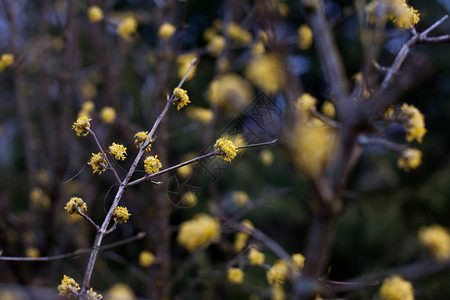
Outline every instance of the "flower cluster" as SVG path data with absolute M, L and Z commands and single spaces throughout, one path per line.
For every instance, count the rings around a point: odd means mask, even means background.
M 422 152 L 418 150 L 410 148 L 408 148 L 402 152 L 401 155 L 398 160 L 398 164 L 399 168 L 403 169 L 406 171 L 417 168 L 421 164 L 421 160 Z
M 413 287 L 410 282 L 405 280 L 398 275 L 394 275 L 384 280 L 380 290 L 380 298 L 388 300 L 414 300 L 414 292 Z
M 190 67 L 192 62 L 197 56 L 196 54 L 188 53 L 181 55 L 178 56 L 176 63 L 177 61 L 178 69 L 178 76 L 179 78 L 183 78 L 187 71 Z M 189 74 L 187 75 L 186 80 L 187 81 L 193 78 L 194 75 L 197 67 L 197 65 L 194 65 L 191 70 Z
M 173 92 L 174 99 L 173 104 L 176 105 L 177 105 L 177 110 L 179 110 L 183 107 L 188 105 L 188 104 L 192 102 L 189 100 L 189 96 L 187 95 L 187 91 L 183 89 L 179 88 L 175 88 Z
M 153 264 L 155 260 L 155 256 L 149 251 L 142 251 L 139 255 L 138 261 L 140 266 L 148 268 L 149 267 Z
M 90 288 L 86 293 L 85 298 L 88 300 L 98 300 L 103 299 L 103 296 L 92 290 L 94 289 Z
M 153 156 L 148 156 L 144 161 L 144 166 L 146 173 L 150 175 L 158 172 L 161 167 L 162 169 L 162 165 L 159 160 L 158 158 L 157 160 L 157 155 Z
M 89 118 L 90 117 L 92 112 L 93 112 L 95 108 L 95 103 L 92 101 L 91 100 L 84 102 L 82 105 L 82 107 L 78 114 L 78 117 L 85 117 Z
M 69 214 L 73 214 L 76 213 L 78 214 L 87 212 L 87 207 L 86 203 L 81 199 L 83 198 L 75 197 L 71 197 L 64 208 Z
M 163 39 L 169 39 L 175 33 L 176 29 L 173 25 L 167 22 L 164 22 L 160 27 L 158 31 L 158 36 Z
M 92 155 L 91 159 L 88 163 L 89 166 L 90 164 L 93 170 L 93 174 L 95 174 L 97 172 L 100 174 L 107 169 L 104 169 L 108 166 L 107 162 L 104 156 L 103 157 L 103 153 L 100 152 L 96 154 L 92 153 Z
M 77 136 L 85 136 L 90 132 L 86 129 L 89 128 L 90 128 L 90 122 L 88 121 L 92 120 L 85 116 L 80 116 L 74 124 L 73 122 L 72 129 L 76 130 Z
M 237 284 L 241 284 L 243 281 L 245 273 L 239 268 L 229 268 L 228 271 L 228 280 L 233 283 Z
M 218 241 L 220 237 L 220 224 L 219 220 L 210 216 L 206 214 L 198 214 L 192 219 L 184 222 L 180 225 L 180 229 L 177 238 L 177 242 L 183 246 L 190 251 L 193 251 L 208 244 L 213 241 Z
M 336 110 L 335 112 L 335 107 L 333 103 L 329 101 L 325 101 L 322 105 L 321 107 L 321 111 L 322 113 L 330 118 L 334 118 L 335 116 Z
M 253 90 L 250 83 L 246 80 L 240 76 L 236 74 L 224 74 L 214 79 L 210 84 L 207 92 L 207 96 L 208 100 L 226 110 L 240 110 L 245 108 L 250 102 L 253 97 Z
M 226 45 L 226 41 L 225 38 L 219 35 L 214 35 L 206 47 L 207 51 L 212 55 L 215 56 L 219 56 L 222 52 L 224 49 Z
M 220 151 L 222 152 L 217 155 L 218 156 L 225 160 L 226 161 L 231 162 L 232 158 L 233 160 L 237 153 L 237 151 L 236 146 L 229 140 L 224 139 L 226 138 L 222 138 L 217 140 L 214 146 L 215 151 Z
M 51 200 L 49 196 L 41 189 L 43 188 L 35 187 L 30 192 L 30 198 L 34 204 L 40 207 L 40 208 L 47 209 L 49 208 L 51 204 Z
M 242 251 L 242 250 L 245 246 L 250 235 L 249 233 L 245 232 L 238 232 L 235 237 L 234 246 L 235 250 L 237 253 Z M 254 227 L 251 221 L 246 219 L 241 222 L 241 224 L 251 231 Z
M 117 206 L 115 209 L 113 214 L 114 218 L 114 222 L 118 224 L 126 223 L 131 215 L 128 211 L 126 207 L 123 207 Z
M 103 12 L 100 7 L 99 7 L 95 5 L 88 8 L 88 18 L 91 23 L 99 22 L 99 21 L 103 20 L 104 16 Z
M 10 53 L 4 53 L 6 54 L 2 54 L 0 58 L 0 72 L 7 67 L 12 65 L 14 62 L 14 55 Z
M 436 224 L 428 227 L 421 228 L 418 234 L 420 243 L 430 250 L 434 257 L 441 260 L 448 259 L 450 258 L 450 237 L 449 233 L 446 229 L 441 226 Z
M 409 105 L 405 103 L 401 106 L 401 110 L 399 114 L 399 118 L 403 123 L 405 127 L 407 134 L 406 140 L 409 142 L 416 140 L 420 143 L 422 143 L 422 139 L 426 132 L 424 117 L 418 109 L 412 105 Z
M 119 36 L 126 40 L 129 40 L 131 35 L 137 31 L 137 26 L 138 24 L 136 19 L 132 17 L 127 17 L 122 20 L 117 29 L 117 32 Z
M 300 96 L 295 104 L 295 105 L 299 113 L 308 115 L 311 111 L 316 109 L 317 99 L 315 98 L 311 95 L 307 93 L 303 93 L 301 97 Z
M 243 207 L 249 202 L 249 198 L 248 194 L 244 191 L 235 191 L 234 193 L 233 191 L 232 198 L 233 202 L 239 207 Z
M 249 252 L 248 257 L 249 260 L 252 265 L 261 265 L 263 264 L 265 260 L 265 254 L 259 251 L 255 248 L 251 248 Z
M 126 152 L 127 148 L 120 144 L 116 144 L 114 141 L 109 147 L 109 152 L 113 155 L 116 160 L 124 160 L 126 155 Z
M 137 132 L 134 136 L 134 142 L 137 148 L 139 148 L 143 146 L 148 137 L 148 131 L 139 131 L 141 132 Z M 146 149 L 146 151 L 151 151 L 151 144 L 153 141 L 153 139 L 150 139 L 149 143 Z
M 196 205 L 198 201 L 197 195 L 194 192 L 190 191 L 183 194 L 183 196 L 181 198 L 181 203 L 183 204 L 191 207 Z
M 65 275 L 64 276 L 60 284 L 58 287 L 59 294 L 60 296 L 69 297 L 77 297 L 78 295 L 78 290 L 80 290 L 80 287 L 78 283 L 72 278 Z
M 272 286 L 281 285 L 283 285 L 289 273 L 289 267 L 287 263 L 281 260 L 279 260 L 267 271 L 266 275 L 268 283 Z
M 366 7 L 366 12 L 368 15 L 370 22 L 376 24 L 380 22 L 385 22 L 389 19 L 393 21 L 394 25 L 402 29 L 408 29 L 418 23 L 420 19 L 419 17 L 420 15 L 417 10 L 407 4 L 405 0 L 372 0 Z
M 309 26 L 305 24 L 299 27 L 297 31 L 298 33 L 298 47 L 302 50 L 306 50 L 310 48 L 312 44 L 313 40 L 313 35 L 311 30 Z

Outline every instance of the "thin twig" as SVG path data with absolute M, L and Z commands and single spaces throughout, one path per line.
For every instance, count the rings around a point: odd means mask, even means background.
M 382 146 L 385 148 L 400 154 L 404 151 L 406 147 L 405 146 L 394 143 L 382 138 L 373 138 L 362 135 L 361 134 L 358 138 L 358 143 L 362 145 L 369 145 L 369 144 Z
M 79 215 L 83 217 L 86 220 L 92 225 L 95 227 L 97 231 L 99 230 L 99 226 L 88 216 L 85 214 L 80 210 L 78 210 Z
M 325 123 L 330 126 L 338 129 L 341 127 L 341 124 L 338 122 L 330 118 L 323 114 L 319 113 L 316 109 L 312 109 L 311 112 L 312 115 Z

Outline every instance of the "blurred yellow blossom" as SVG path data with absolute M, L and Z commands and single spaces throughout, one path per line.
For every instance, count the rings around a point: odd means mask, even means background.
M 95 5 L 94 6 L 90 6 L 88 9 L 88 18 L 91 23 L 99 22 L 99 21 L 103 20 L 104 15 L 102 9 L 99 7 Z
M 267 279 L 268 283 L 272 286 L 281 285 L 283 285 L 286 279 L 289 274 L 289 267 L 287 263 L 281 260 L 278 260 L 273 266 L 273 267 L 268 270 L 266 274 Z
M 263 264 L 265 259 L 265 255 L 261 252 L 254 248 L 251 248 L 249 252 L 248 257 L 249 260 L 252 265 L 261 265 Z
M 178 77 L 181 78 L 185 75 L 190 66 L 192 61 L 196 58 L 198 59 L 196 54 L 192 53 L 187 53 L 185 54 L 179 55 L 177 59 L 178 71 Z M 194 75 L 198 64 L 197 62 L 196 66 L 195 64 L 186 78 L 187 81 L 193 78 Z
M 325 101 L 322 105 L 321 107 L 321 111 L 322 113 L 330 118 L 334 118 L 335 116 L 335 107 L 333 103 L 329 101 Z
M 271 287 L 271 291 L 272 295 L 271 296 L 271 300 L 284 300 L 286 297 L 285 293 L 282 286 L 280 285 L 275 285 Z
M 231 22 L 231 23 L 227 25 L 226 30 L 227 35 L 231 38 L 230 39 L 238 43 L 243 46 L 246 46 L 251 43 L 252 39 L 252 36 L 250 32 L 244 29 L 236 23 L 235 22 Z
M 278 11 L 281 17 L 286 17 L 289 13 L 290 9 L 288 4 L 284 2 L 278 2 L 277 5 Z
M 86 293 L 85 298 L 89 300 L 99 300 L 103 299 L 103 297 L 102 295 L 97 293 L 98 292 L 93 291 L 93 288 L 90 288 L 90 289 L 86 291 Z
M 233 283 L 238 284 L 242 283 L 245 275 L 243 271 L 239 268 L 229 268 L 228 271 L 228 280 Z
M 434 257 L 440 260 L 445 260 L 450 258 L 450 237 L 449 233 L 446 229 L 439 225 L 435 224 L 430 226 L 421 228 L 418 233 L 420 243 L 430 250 Z
M 310 48 L 312 44 L 313 40 L 313 35 L 311 30 L 309 26 L 305 24 L 299 27 L 297 31 L 298 35 L 298 47 L 302 50 L 306 50 Z
M 139 265 L 146 268 L 150 267 L 154 262 L 155 261 L 155 257 L 151 252 L 146 250 L 147 251 L 142 251 L 139 255 L 138 262 L 139 260 Z
M 164 22 L 160 27 L 158 31 L 158 36 L 163 39 L 169 39 L 175 33 L 176 29 L 173 25 L 167 22 Z
M 213 56 L 219 56 L 222 52 L 225 47 L 226 43 L 226 42 L 225 38 L 219 35 L 214 35 L 211 39 L 206 47 L 207 51 Z
M 252 54 L 255 56 L 261 55 L 265 53 L 265 47 L 263 42 L 259 41 L 255 43 L 252 48 Z
M 183 204 L 191 207 L 196 205 L 198 201 L 197 195 L 194 193 L 190 191 L 182 195 L 181 201 Z
M 234 246 L 235 251 L 238 253 L 242 251 L 242 250 L 245 246 L 250 235 L 249 233 L 245 232 L 238 232 L 235 237 Z M 254 227 L 251 221 L 247 220 L 244 220 L 240 223 L 250 230 L 252 230 Z
M 118 284 L 114 284 L 107 292 L 106 295 L 106 299 L 111 300 L 132 300 L 136 299 L 134 293 L 128 285 L 123 283 L 116 283 Z
M 51 200 L 49 196 L 41 189 L 43 188 L 35 187 L 30 192 L 30 198 L 33 203 L 37 206 L 43 209 L 47 209 L 49 208 L 51 204 Z
M 307 93 L 303 93 L 301 97 L 298 98 L 295 104 L 296 107 L 298 112 L 304 117 L 308 116 L 311 111 L 316 109 L 317 99 L 315 98 L 311 95 Z
M 276 55 L 272 54 L 263 54 L 265 55 L 255 56 L 246 67 L 245 72 L 246 77 L 257 86 L 263 90 L 269 93 L 275 93 L 281 90 L 285 83 L 285 73 L 280 59 Z
M 414 292 L 412 284 L 408 281 L 405 280 L 401 277 L 397 275 L 394 275 L 384 280 L 380 290 L 380 298 L 387 300 L 414 300 Z
M 25 255 L 26 257 L 35 258 L 40 256 L 40 252 L 38 248 L 32 247 L 28 247 L 27 249 L 26 247 Z
M 388 20 L 392 20 L 394 24 L 398 27 L 402 29 L 408 29 L 418 23 L 420 19 L 419 17 L 420 15 L 417 10 L 407 4 L 405 0 L 372 0 L 366 7 L 366 12 L 368 15 L 369 22 L 376 24 L 380 22 L 387 22 Z
M 109 125 L 113 124 L 116 118 L 116 113 L 113 107 L 109 107 L 109 106 L 103 108 L 100 113 L 100 116 L 103 122 Z
M 130 40 L 130 38 L 131 34 L 136 33 L 138 24 L 136 19 L 133 17 L 125 17 L 120 23 L 117 29 L 117 32 L 120 37 L 126 40 Z
M 193 120 L 197 121 L 203 124 L 207 124 L 211 122 L 214 118 L 214 114 L 211 109 L 198 107 L 190 107 L 186 112 L 188 117 Z
M 410 169 L 414 169 L 420 166 L 421 162 L 422 152 L 419 150 L 410 148 L 406 148 L 401 154 L 398 160 L 398 167 L 406 171 L 409 171 Z
M 211 242 L 220 240 L 220 224 L 219 220 L 210 216 L 206 214 L 197 214 L 193 219 L 183 222 L 180 226 L 179 232 L 177 238 L 177 242 L 184 247 L 190 251 L 193 251 L 210 243 Z
M 425 122 L 423 114 L 418 110 L 415 106 L 404 103 L 401 108 L 399 115 L 399 119 L 401 120 L 405 127 L 407 134 L 406 140 L 409 142 L 416 140 L 421 144 L 423 137 L 427 131 L 425 127 Z
M 10 53 L 4 53 L 6 54 L 2 54 L 0 58 L 0 72 L 7 67 L 12 65 L 14 62 L 14 55 Z
M 229 73 L 229 74 L 220 75 L 210 83 L 207 94 L 207 98 L 213 103 L 227 110 L 234 110 L 239 111 L 247 106 L 250 102 L 253 97 L 253 90 L 249 82 L 240 76 L 236 74 Z
M 291 255 L 292 259 L 299 270 L 302 270 L 304 265 L 305 258 L 302 254 L 298 253 L 294 254 Z
M 244 207 L 249 202 L 249 198 L 248 194 L 244 191 L 234 191 L 232 194 L 232 198 L 234 203 L 239 207 Z

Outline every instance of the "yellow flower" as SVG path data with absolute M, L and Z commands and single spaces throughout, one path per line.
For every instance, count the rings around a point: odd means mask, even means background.
M 187 192 L 182 196 L 181 201 L 184 205 L 191 206 L 195 206 L 197 204 L 198 200 L 196 194 L 192 192 Z
M 284 285 L 285 280 L 289 274 L 289 266 L 283 261 L 282 260 L 278 260 L 273 266 L 272 268 L 267 271 L 266 275 L 268 283 L 272 286 L 280 285 Z
M 109 152 L 113 155 L 116 160 L 124 160 L 125 158 L 127 148 L 120 144 L 116 144 L 114 141 L 109 147 Z
M 97 89 L 95 85 L 89 81 L 87 80 L 83 80 L 81 83 L 81 91 L 84 97 L 85 97 L 88 99 L 92 99 L 96 97 L 97 95 Z
M 155 260 L 155 256 L 149 251 L 142 251 L 139 255 L 138 261 L 139 259 L 139 265 L 146 268 L 150 267 L 154 262 Z
M 263 42 L 259 41 L 255 43 L 252 48 L 252 55 L 257 56 L 261 55 L 265 53 L 265 47 Z
M 6 54 L 2 54 L 0 60 L 0 72 L 5 68 L 13 64 L 14 62 L 14 55 L 10 53 L 4 53 Z
M 367 5 L 365 10 L 368 15 L 369 22 L 376 24 L 380 22 L 385 22 L 389 19 L 393 21 L 394 25 L 402 29 L 408 29 L 418 23 L 420 19 L 420 15 L 417 10 L 407 4 L 405 0 L 374 0 Z
M 136 298 L 133 292 L 129 286 L 123 283 L 118 283 L 116 284 L 115 284 L 108 290 L 106 294 L 106 298 L 109 300 L 135 300 Z
M 247 66 L 245 72 L 246 77 L 251 81 L 257 86 L 263 90 L 269 93 L 275 93 L 281 90 L 285 83 L 285 74 L 282 65 L 281 60 L 276 56 L 272 54 L 266 54 L 254 57 Z
M 317 99 L 307 93 L 303 93 L 301 97 L 300 98 L 299 97 L 295 105 L 299 113 L 309 115 L 310 111 L 316 109 Z
M 38 249 L 34 247 L 28 247 L 30 248 L 26 248 L 26 252 L 25 255 L 26 257 L 35 258 L 40 256 L 40 252 L 39 249 Z
M 414 300 L 414 292 L 413 287 L 410 282 L 405 280 L 398 275 L 394 275 L 384 280 L 380 290 L 380 298 L 387 300 Z
M 84 102 L 82 105 L 81 111 L 86 113 L 86 116 L 88 116 L 94 111 L 95 107 L 95 103 L 92 101 L 91 100 Z
M 188 117 L 203 124 L 207 124 L 211 122 L 213 120 L 214 114 L 211 109 L 204 108 L 198 107 L 192 107 L 188 109 L 186 113 L 187 113 Z
M 118 224 L 126 223 L 131 215 L 128 211 L 126 207 L 123 207 L 117 206 L 115 209 L 113 214 L 114 218 L 114 222 L 115 222 Z
M 189 96 L 187 95 L 187 91 L 183 89 L 179 88 L 175 88 L 173 92 L 174 97 L 173 104 L 176 105 L 177 105 L 177 111 L 178 111 L 183 107 L 188 105 L 188 104 L 192 102 L 189 100 Z
M 92 155 L 91 159 L 88 163 L 89 166 L 90 164 L 93 170 L 93 174 L 97 173 L 98 171 L 99 175 L 107 169 L 105 169 L 108 165 L 106 159 L 104 158 L 102 153 L 100 152 L 96 154 L 92 153 Z
M 425 122 L 424 117 L 418 109 L 412 105 L 407 105 L 409 104 L 404 103 L 401 108 L 400 115 L 399 113 L 399 118 L 404 125 L 407 135 L 406 140 L 409 142 L 416 140 L 421 144 L 423 137 L 427 131 L 425 127 Z
M 434 257 L 440 260 L 445 260 L 450 258 L 450 235 L 446 229 L 439 225 L 436 224 L 428 227 L 424 227 L 420 229 L 418 234 L 421 244 L 430 250 Z
M 100 7 L 99 7 L 95 5 L 94 6 L 90 6 L 88 10 L 88 17 L 90 22 L 93 23 L 103 20 L 104 15 L 103 12 Z
M 422 152 L 416 149 L 408 148 L 404 150 L 398 160 L 398 167 L 401 168 L 406 171 L 417 168 L 421 164 L 421 160 Z
M 274 285 L 276 286 L 272 286 L 271 291 L 272 293 L 271 300 L 284 300 L 286 296 L 285 295 L 283 288 L 281 285 Z
M 249 252 L 248 257 L 249 260 L 252 265 L 261 265 L 263 264 L 265 259 L 265 255 L 254 248 L 251 248 Z
M 180 55 L 177 59 L 178 71 L 178 76 L 179 78 L 183 78 L 190 66 L 194 58 L 198 58 L 196 54 L 191 53 L 188 53 Z M 196 65 L 195 64 L 186 78 L 186 81 L 192 79 L 195 73 L 198 63 Z
M 83 117 L 79 117 L 76 122 L 72 125 L 72 129 L 76 130 L 77 136 L 85 136 L 90 132 L 85 128 L 90 128 L 90 124 L 89 121 L 92 120 L 85 116 L 81 116 Z
M 98 292 L 93 291 L 93 288 L 91 288 L 87 291 L 86 292 L 86 299 L 91 300 L 98 300 L 103 299 L 103 296 L 102 295 L 97 293 Z
M 234 247 L 236 252 L 238 253 L 242 251 L 242 250 L 245 246 L 250 235 L 249 233 L 245 232 L 238 232 L 236 235 L 234 243 Z M 240 223 L 250 230 L 252 230 L 254 227 L 250 220 L 244 220 Z
M 142 147 L 144 143 L 147 139 L 149 134 L 148 131 L 139 131 L 141 132 L 137 132 L 134 136 L 134 142 L 137 148 L 138 148 Z M 151 144 L 153 141 L 153 139 L 150 139 L 149 144 L 146 148 L 146 151 L 151 151 Z
M 236 146 L 230 140 L 226 140 L 223 138 L 217 140 L 214 146 L 215 151 L 220 151 L 222 152 L 216 155 L 220 157 L 226 161 L 231 162 L 232 158 L 233 160 L 237 153 L 237 151 Z
M 127 17 L 122 20 L 117 29 L 117 32 L 119 36 L 126 40 L 130 40 L 130 35 L 136 32 L 137 30 L 137 21 L 135 18 L 131 17 Z
M 86 213 L 87 211 L 87 207 L 86 203 L 81 199 L 83 198 L 75 197 L 71 197 L 69 201 L 67 202 L 65 207 L 64 208 L 69 214 L 73 214 L 75 213 L 80 214 L 80 212 L 82 213 Z
M 260 158 L 264 165 L 266 166 L 270 166 L 273 162 L 274 156 L 273 158 L 273 153 L 269 150 L 262 150 L 260 154 Z
M 216 35 L 217 33 L 217 29 L 213 27 L 208 27 L 203 33 L 203 37 L 206 42 L 210 42 Z
M 144 166 L 146 173 L 150 175 L 158 172 L 162 167 L 157 155 L 153 156 L 148 156 L 144 161 Z
M 299 27 L 297 32 L 298 34 L 298 47 L 302 50 L 306 50 L 310 48 L 312 44 L 313 40 L 313 35 L 311 30 L 309 26 L 305 24 Z
M 227 35 L 231 38 L 230 39 L 238 43 L 243 46 L 250 44 L 252 40 L 252 36 L 250 32 L 246 30 L 241 27 L 236 23 L 232 22 L 227 26 L 226 31 Z
M 226 42 L 225 38 L 219 35 L 214 35 L 206 47 L 207 51 L 212 55 L 215 56 L 219 56 L 222 52 L 225 47 L 226 43 Z
M 176 30 L 175 26 L 167 22 L 164 22 L 160 27 L 158 31 L 158 36 L 163 39 L 167 39 L 166 40 L 172 37 Z
M 253 97 L 253 90 L 249 82 L 240 76 L 236 74 L 225 74 L 218 77 L 210 83 L 206 97 L 213 103 L 227 110 L 235 110 L 240 111 L 246 107 L 250 102 Z
M 59 294 L 60 296 L 71 297 L 77 297 L 78 295 L 78 290 L 80 290 L 80 287 L 78 283 L 72 278 L 65 275 L 64 276 L 61 283 L 58 287 Z
M 237 205 L 235 206 L 241 207 L 245 206 L 249 201 L 249 197 L 247 193 L 244 191 L 234 191 L 232 195 L 233 202 Z
M 193 251 L 208 244 L 213 241 L 218 241 L 220 238 L 220 225 L 219 220 L 210 216 L 206 214 L 197 214 L 193 219 L 183 222 L 180 226 L 179 232 L 177 238 L 177 242 L 184 247 L 190 251 Z
M 321 111 L 322 113 L 330 118 L 334 118 L 335 116 L 335 108 L 333 103 L 329 101 L 325 101 L 322 105 L 321 107 Z
M 101 110 L 100 115 L 100 116 L 103 122 L 109 125 L 113 124 L 116 118 L 116 113 L 113 107 L 105 107 Z
M 302 254 L 298 253 L 297 254 L 293 254 L 291 257 L 295 264 L 298 268 L 298 269 L 302 270 L 304 265 L 305 258 Z
M 245 273 L 240 269 L 238 268 L 229 268 L 228 271 L 228 280 L 233 283 L 236 284 L 241 284 L 243 281 Z

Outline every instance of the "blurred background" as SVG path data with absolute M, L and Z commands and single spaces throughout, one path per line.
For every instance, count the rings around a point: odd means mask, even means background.
M 307 23 L 299 1 L 207 1 L 199 0 L 177 1 L 51 1 L 1 0 L 0 5 L 0 54 L 13 53 L 14 63 L 2 67 L 0 77 L 0 255 L 19 257 L 48 257 L 91 247 L 96 231 L 81 218 L 70 217 L 63 208 L 71 196 L 82 197 L 87 203 L 89 217 L 101 224 L 118 187 L 110 172 L 94 175 L 87 162 L 98 150 L 91 136 L 77 137 L 72 127 L 78 116 L 92 117 L 91 126 L 105 149 L 113 142 L 127 146 L 128 159 L 114 162 L 119 175 L 124 176 L 138 151 L 132 140 L 136 132 L 149 130 L 194 57 L 199 61 L 183 86 L 188 92 L 191 103 L 178 111 L 172 106 L 157 132 L 151 155 L 157 154 L 165 168 L 210 151 L 217 138 L 237 135 L 247 143 L 259 143 L 279 139 L 276 145 L 245 149 L 229 164 L 215 158 L 156 177 L 162 184 L 143 183 L 128 189 L 120 205 L 126 206 L 131 214 L 130 220 L 105 238 L 104 245 L 124 240 L 122 244 L 100 252 L 92 280 L 93 288 L 112 299 L 257 299 L 270 299 L 271 295 L 264 268 L 246 265 L 244 284 L 227 282 L 227 268 L 241 259 L 234 245 L 236 231 L 223 223 L 219 241 L 192 253 L 176 242 L 179 225 L 199 213 L 240 221 L 247 219 L 290 254 L 303 252 L 312 218 L 312 194 L 309 179 L 296 166 L 287 139 L 292 131 L 292 105 L 305 91 L 318 99 L 318 110 L 329 97 L 329 92 L 314 45 L 316 39 L 298 28 Z M 398 101 L 415 105 L 424 114 L 427 131 L 423 143 L 414 145 L 423 152 L 422 166 L 407 173 L 397 167 L 397 155 L 379 146 L 366 147 L 350 178 L 344 212 L 338 222 L 328 275 L 331 280 L 345 281 L 434 258 L 419 244 L 418 233 L 420 228 L 434 224 L 449 227 L 450 199 L 449 121 L 450 117 L 450 65 L 448 44 L 414 46 L 406 61 L 420 60 L 426 63 L 428 71 L 414 88 L 406 92 Z M 0 299 L 52 299 L 64 273 L 81 283 L 88 255 L 78 255 L 66 259 L 36 262 L 0 261 Z M 349 77 L 354 85 L 365 58 L 363 28 L 367 27 L 364 11 L 365 1 L 326 1 L 324 5 Z M 450 297 L 450 271 L 444 267 L 438 272 L 417 275 L 413 282 L 416 299 L 445 299 Z M 388 23 L 373 48 L 379 65 L 388 66 L 411 34 Z M 408 4 L 420 11 L 420 21 L 415 27 L 420 32 L 449 12 L 450 1 L 412 1 Z M 359 289 L 346 296 L 350 299 L 376 299 L 379 286 L 375 280 L 372 286 Z M 392 141 L 404 143 L 405 130 L 398 124 L 391 124 L 384 135 Z M 272 265 L 278 258 L 262 245 L 259 249 L 266 254 L 266 264 Z M 156 260 L 148 265 L 139 260 L 143 251 L 151 252 Z M 450 24 L 447 20 L 434 31 L 435 35 L 450 33 Z M 88 12 L 94 4 L 101 8 L 103 17 Z M 133 176 L 137 179 L 145 174 L 142 162 Z M 160 29 L 165 22 L 174 25 L 174 31 Z M 135 20 L 136 26 L 122 23 L 128 18 Z

